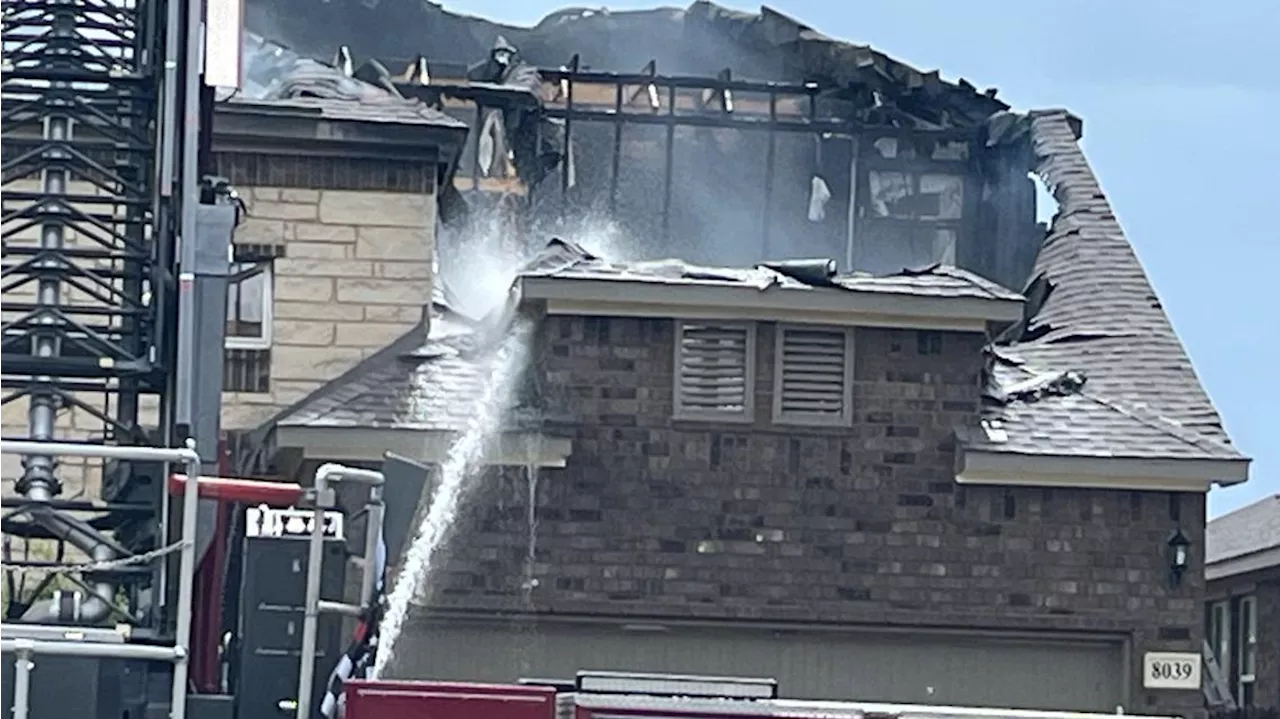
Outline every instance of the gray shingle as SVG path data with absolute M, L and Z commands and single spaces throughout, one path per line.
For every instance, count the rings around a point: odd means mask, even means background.
M 613 263 L 592 255 L 576 245 L 555 241 L 546 259 L 526 272 L 526 276 L 686 285 L 744 285 L 761 289 L 774 286 L 792 289 L 825 289 L 836 287 L 852 292 L 922 296 L 944 298 L 969 298 L 1020 301 L 1022 296 L 965 270 L 953 266 L 937 265 L 880 276 L 857 273 L 833 277 L 830 285 L 810 284 L 763 265 L 747 268 L 705 267 L 674 259 Z
M 1275 494 L 1210 521 L 1206 529 L 1206 563 L 1214 563 L 1280 547 L 1280 494 Z
M 399 99 L 384 93 L 385 97 L 374 100 L 365 99 L 355 100 L 332 98 L 298 97 L 273 99 L 233 100 L 239 106 L 256 108 L 268 112 L 296 112 L 316 115 L 324 119 L 338 121 L 417 125 L 448 128 L 466 128 L 466 124 L 426 105 L 420 101 Z
M 1219 418 L 1079 146 L 1071 116 L 1062 110 L 1034 114 L 1031 133 L 1039 171 L 1060 205 L 1036 262 L 1034 277 L 1050 288 L 1038 305 L 1028 307 L 1031 318 L 1001 353 L 1015 362 L 996 361 L 995 379 L 1005 383 L 1052 371 L 1076 371 L 1088 380 L 1078 394 L 1030 401 L 1016 400 L 989 408 L 986 418 L 1000 422 L 1009 439 L 995 443 L 980 437 L 972 441 L 987 450 L 1032 454 L 1144 457 L 1242 459 L 1242 455 L 1232 447 Z M 1027 295 L 1038 300 L 1034 281 Z

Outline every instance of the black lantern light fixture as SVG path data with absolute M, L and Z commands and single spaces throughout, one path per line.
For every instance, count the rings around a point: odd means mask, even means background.
M 1180 528 L 1177 528 L 1167 541 L 1169 553 L 1169 560 L 1172 580 L 1175 586 L 1180 583 L 1182 577 L 1189 565 L 1189 555 L 1190 541 Z

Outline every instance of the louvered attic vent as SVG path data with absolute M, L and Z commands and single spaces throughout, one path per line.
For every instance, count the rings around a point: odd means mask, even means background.
M 777 345 L 776 389 L 774 407 L 776 420 L 809 424 L 847 424 L 850 417 L 852 378 L 852 332 L 845 329 L 824 329 L 780 327 Z
M 749 419 L 752 411 L 753 352 L 755 332 L 753 324 L 713 324 L 682 322 L 678 327 L 678 336 L 675 408 L 677 416 Z

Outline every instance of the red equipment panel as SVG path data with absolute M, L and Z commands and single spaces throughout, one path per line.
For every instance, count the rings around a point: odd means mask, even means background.
M 532 686 L 428 682 L 364 681 L 352 680 L 345 683 L 346 704 L 345 719 L 555 719 L 555 688 Z

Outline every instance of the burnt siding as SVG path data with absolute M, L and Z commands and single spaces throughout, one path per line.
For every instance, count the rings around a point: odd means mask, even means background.
M 1199 649 L 1201 638 L 1203 496 L 1120 491 L 956 486 L 953 427 L 973 420 L 980 399 L 981 335 L 942 332 L 941 342 L 913 331 L 861 328 L 856 332 L 855 421 L 844 429 L 782 427 L 772 422 L 774 325 L 761 323 L 757 336 L 756 419 L 751 425 L 672 421 L 673 322 L 664 320 L 551 317 L 541 335 L 533 374 L 549 404 L 570 416 L 575 451 L 564 470 L 543 470 L 539 476 L 535 558 L 529 563 L 528 483 L 520 470 L 497 471 L 472 503 L 430 602 L 438 607 L 660 616 L 885 623 L 1131 632 L 1135 638 L 1134 685 L 1139 693 L 1142 651 Z M 1170 589 L 1166 541 L 1178 522 L 1191 539 L 1196 563 L 1179 589 Z M 1199 703 L 1196 692 L 1165 692 L 1145 698 L 1135 693 L 1134 706 L 1172 708 Z

